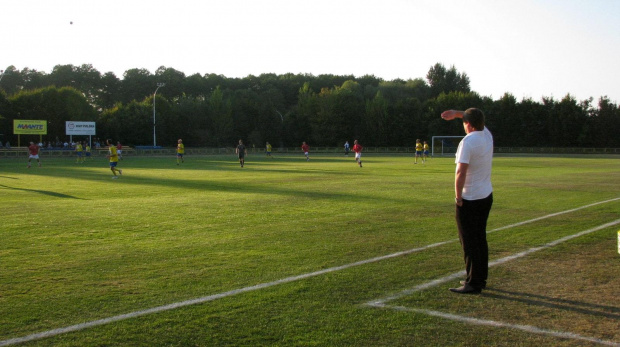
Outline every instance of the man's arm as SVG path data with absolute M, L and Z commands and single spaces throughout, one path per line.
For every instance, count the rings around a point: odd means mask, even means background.
M 469 164 L 465 163 L 458 163 L 457 165 L 455 177 L 455 198 L 457 206 L 462 206 L 462 194 L 467 174 Z
M 445 120 L 452 120 L 456 118 L 463 118 L 464 112 L 465 111 L 453 110 L 446 110 L 448 111 L 444 111 L 441 115 L 441 118 Z

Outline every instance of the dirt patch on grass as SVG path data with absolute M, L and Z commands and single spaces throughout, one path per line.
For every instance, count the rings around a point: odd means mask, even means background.
M 431 290 L 437 294 L 429 301 L 429 296 L 424 294 L 425 300 L 415 300 L 417 308 L 429 309 L 478 319 L 489 320 L 515 325 L 525 325 L 553 331 L 579 335 L 612 342 L 620 344 L 620 254 L 618 254 L 617 231 L 603 230 L 505 264 L 499 265 L 491 268 L 487 288 L 481 295 L 455 295 L 448 292 L 443 285 Z

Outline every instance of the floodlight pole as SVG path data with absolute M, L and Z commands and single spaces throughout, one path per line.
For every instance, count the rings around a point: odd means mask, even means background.
M 156 94 L 159 88 L 165 86 L 165 83 L 157 83 L 157 87 L 154 93 L 153 102 L 153 146 L 155 149 L 156 145 Z

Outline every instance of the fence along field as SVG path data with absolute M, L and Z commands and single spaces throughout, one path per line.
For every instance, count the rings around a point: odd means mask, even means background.
M 522 344 L 573 345 L 576 340 L 501 327 L 488 328 L 421 313 L 368 308 L 367 303 L 462 271 L 462 261 L 454 226 L 452 199 L 453 159 L 435 158 L 423 165 L 412 166 L 412 158 L 368 154 L 361 170 L 350 157 L 318 155 L 306 163 L 300 155 L 270 159 L 250 155 L 243 171 L 232 156 L 188 157 L 184 166 L 177 169 L 174 158 L 130 158 L 121 163 L 125 174 L 119 181 L 112 181 L 104 158 L 78 166 L 70 157 L 45 160 L 42 169 L 27 171 L 21 159 L 0 160 L 0 183 L 4 200 L 1 286 L 0 339 L 5 342 L 56 330 L 54 336 L 40 336 L 37 345 L 127 344 L 216 345 L 366 345 L 499 344 L 517 341 Z M 456 298 L 446 291 L 451 282 L 398 299 L 397 305 L 464 316 L 461 310 L 478 309 L 476 319 L 526 325 L 540 313 L 532 297 L 549 301 L 547 317 L 571 313 L 570 319 L 551 321 L 563 332 L 617 344 L 620 339 L 613 329 L 599 330 L 619 322 L 617 301 L 605 300 L 605 288 L 618 288 L 617 225 L 610 226 L 491 269 L 490 290 L 475 298 Z M 489 234 L 492 260 L 501 259 L 619 219 L 618 159 L 526 158 L 496 158 L 494 172 L 496 201 L 488 229 L 499 229 L 527 221 L 533 221 Z M 551 279 L 522 275 L 523 269 L 549 269 L 548 262 L 555 264 Z M 575 314 L 590 330 L 573 329 L 566 321 L 577 321 Z M 563 271 L 577 268 L 566 259 L 579 260 L 584 271 Z M 564 279 L 581 276 L 579 284 L 564 283 Z M 578 307 L 570 312 L 563 306 L 569 301 Z M 518 317 L 504 318 L 506 307 Z M 61 329 L 86 325 L 72 333 Z M 532 325 L 550 331 L 554 326 Z M 113 319 L 138 312 L 146 314 Z M 530 264 L 509 268 L 520 261 Z M 518 286 L 525 279 L 529 280 L 527 287 Z M 104 325 L 88 325 L 103 320 Z

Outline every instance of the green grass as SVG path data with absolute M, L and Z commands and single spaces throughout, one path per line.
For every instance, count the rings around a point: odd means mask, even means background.
M 0 245 L 0 341 L 270 282 L 445 241 L 452 242 L 426 250 L 185 307 L 28 342 L 22 345 L 61 346 L 108 345 L 353 346 L 444 345 L 572 345 L 573 341 L 507 329 L 480 327 L 417 313 L 367 307 L 365 303 L 462 270 L 462 257 L 453 218 L 454 158 L 433 158 L 425 165 L 414 165 L 411 157 L 368 154 L 364 159 L 364 168 L 357 167 L 353 159 L 339 156 L 315 156 L 307 163 L 302 156 L 282 156 L 271 159 L 250 155 L 243 170 L 233 156 L 188 156 L 185 163 L 177 167 L 175 157 L 127 157 L 119 163 L 124 175 L 115 181 L 103 157 L 79 165 L 71 158 L 43 158 L 43 167 L 26 169 L 25 159 L 0 159 L 1 240 Z M 620 197 L 620 160 L 616 158 L 521 158 L 499 157 L 494 159 L 493 183 L 495 200 L 489 223 L 489 230 L 582 206 Z M 491 259 L 501 258 L 618 219 L 620 204 L 619 200 L 489 234 Z M 525 303 L 508 303 L 486 295 L 457 297 L 446 291 L 452 282 L 403 298 L 399 304 L 456 312 L 489 305 L 489 312 L 480 312 L 482 318 L 505 319 L 494 307 L 508 306 L 520 311 L 513 324 L 532 324 L 527 320 L 540 314 Z M 617 275 L 606 277 L 590 268 L 593 283 L 616 281 L 619 273 L 616 237 L 617 225 L 585 237 L 588 243 L 600 248 L 611 262 L 604 265 Z M 583 240 L 578 239 L 528 258 L 532 270 L 580 251 Z M 513 272 L 502 266 L 491 269 L 489 286 L 506 290 L 514 289 Z M 619 302 L 610 289 L 608 305 L 616 309 L 596 319 L 618 319 Z M 592 330 L 579 333 L 620 343 L 620 333 L 611 334 Z M 574 331 L 574 326 L 558 323 L 559 330 Z M 602 259 L 587 259 L 582 262 L 596 265 Z M 554 282 L 553 277 L 534 282 Z M 548 275 L 564 278 L 565 272 Z M 549 315 L 560 314 L 552 308 Z

